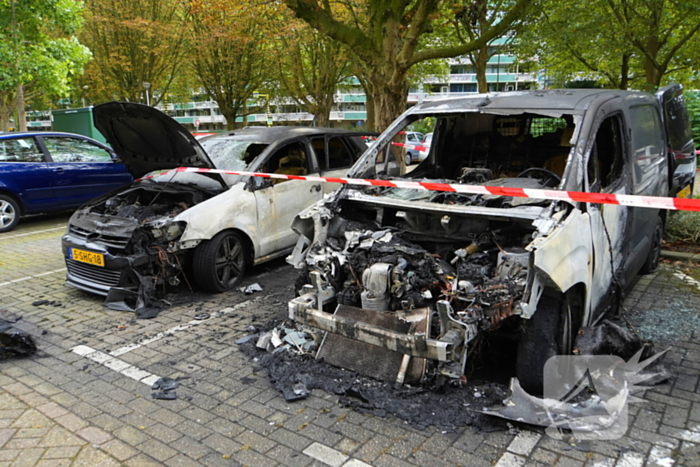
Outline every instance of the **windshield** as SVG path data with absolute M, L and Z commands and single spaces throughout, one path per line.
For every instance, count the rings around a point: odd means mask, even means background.
M 201 145 L 217 169 L 237 171 L 245 170 L 253 161 L 268 145 L 254 141 L 240 139 L 233 136 L 231 137 L 220 137 L 206 138 L 199 141 Z

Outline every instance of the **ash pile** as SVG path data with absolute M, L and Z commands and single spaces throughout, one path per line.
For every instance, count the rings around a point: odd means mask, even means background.
M 361 412 L 381 417 L 394 416 L 420 429 L 433 425 L 445 430 L 456 430 L 460 427 L 474 426 L 486 431 L 506 430 L 506 422 L 481 413 L 485 408 L 499 404 L 506 396 L 506 386 L 498 383 L 471 381 L 468 387 L 456 381 L 440 386 L 404 384 L 400 386 L 363 375 L 354 371 L 330 365 L 321 358 L 317 358 L 318 346 L 323 343 L 324 333 L 288 321 L 274 322 L 249 327 L 249 334 L 236 341 L 241 351 L 255 362 L 254 372 L 267 375 L 275 388 L 290 402 L 307 398 L 315 389 L 339 396 L 339 405 Z

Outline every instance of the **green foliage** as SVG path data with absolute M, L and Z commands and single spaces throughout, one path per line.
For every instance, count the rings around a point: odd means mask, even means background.
M 668 218 L 665 229 L 665 239 L 668 241 L 677 241 L 697 243 L 700 242 L 700 212 L 680 211 L 671 214 Z M 694 196 L 695 199 L 700 199 L 700 197 Z
M 89 50 L 78 42 L 75 35 L 83 25 L 82 3 L 74 0 L 11 0 L 0 2 L 0 106 L 0 122 L 6 124 L 8 116 L 14 106 L 9 104 L 15 97 L 18 85 L 22 84 L 26 101 L 66 96 L 70 90 L 71 79 L 83 72 L 82 68 L 90 56 Z
M 593 0 L 589 2 L 561 2 L 557 0 L 541 0 L 541 20 L 531 25 L 519 38 L 519 55 L 524 59 L 536 57 L 549 77 L 564 77 L 564 82 L 573 78 L 603 80 L 606 87 L 625 89 L 631 88 L 652 90 L 671 80 L 689 83 L 700 64 L 700 43 L 697 39 L 700 32 L 700 7 L 696 0 Z
M 692 123 L 693 138 L 695 142 L 696 149 L 700 149 L 700 92 L 696 91 L 686 91 L 684 94 L 688 110 Z

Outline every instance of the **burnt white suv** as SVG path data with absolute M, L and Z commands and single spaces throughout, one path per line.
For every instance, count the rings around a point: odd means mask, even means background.
M 369 186 L 347 186 L 299 215 L 292 226 L 301 235 L 289 262 L 301 269 L 298 297 L 289 302 L 289 318 L 329 331 L 318 354 L 331 363 L 398 382 L 437 376 L 459 378 L 464 375 L 468 354 L 479 349 L 482 334 L 491 332 L 510 333 L 518 338 L 517 375 L 524 389 L 541 392 L 543 365 L 551 355 L 571 353 L 579 327 L 592 325 L 616 307 L 635 274 L 654 272 L 658 266 L 666 211 L 579 202 Z M 692 152 L 692 140 L 686 118 L 663 118 L 671 112 L 686 113 L 679 86 L 662 90 L 657 97 L 645 93 L 607 90 L 552 90 L 486 94 L 424 103 L 411 108 L 390 126 L 350 171 L 349 176 L 505 187 L 660 196 L 684 189 L 693 180 L 675 175 L 677 151 Z M 428 157 L 402 179 L 397 172 L 401 130 L 427 117 L 437 121 Z

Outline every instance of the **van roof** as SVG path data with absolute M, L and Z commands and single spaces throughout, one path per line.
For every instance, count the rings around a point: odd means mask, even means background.
M 600 89 L 556 89 L 554 90 L 535 90 L 480 94 L 469 96 L 436 100 L 413 106 L 411 113 L 425 113 L 484 110 L 497 109 L 521 109 L 558 111 L 570 113 L 583 113 L 594 100 L 618 97 L 635 99 L 640 98 L 647 101 L 653 102 L 653 96 L 644 92 Z

